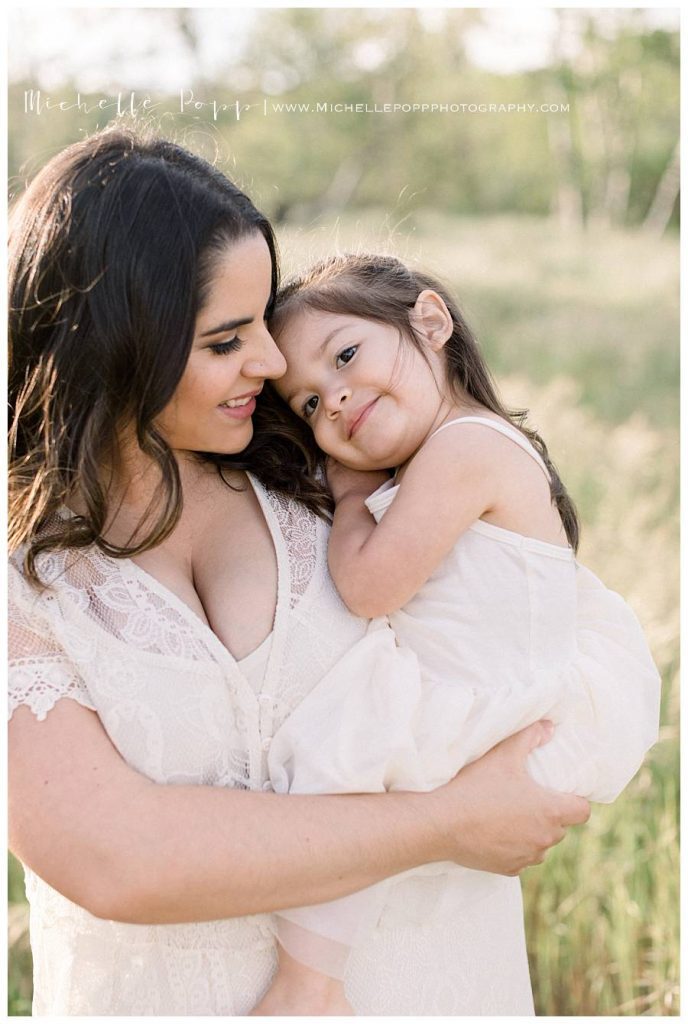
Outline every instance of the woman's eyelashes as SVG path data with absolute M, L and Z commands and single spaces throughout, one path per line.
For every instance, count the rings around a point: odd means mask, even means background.
M 239 350 L 244 342 L 237 335 L 235 337 L 226 341 L 212 344 L 207 347 L 214 353 L 218 355 L 222 355 Z

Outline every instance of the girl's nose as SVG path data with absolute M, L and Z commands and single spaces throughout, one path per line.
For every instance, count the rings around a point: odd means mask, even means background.
M 287 366 L 286 360 L 278 348 L 269 332 L 265 330 L 261 343 L 248 357 L 244 363 L 243 371 L 246 376 L 267 379 L 275 379 L 281 377 L 286 372 Z
M 343 407 L 350 399 L 352 394 L 351 389 L 345 386 L 339 386 L 332 389 L 325 394 L 324 401 L 325 409 L 329 417 L 333 418 L 337 416 Z

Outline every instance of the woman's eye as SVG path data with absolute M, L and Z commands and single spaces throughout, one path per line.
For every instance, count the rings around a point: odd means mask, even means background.
M 337 367 L 339 368 L 340 364 L 347 364 L 353 357 L 357 350 L 358 346 L 351 346 L 346 348 L 339 353 L 336 360 Z
M 311 396 L 304 405 L 303 410 L 303 414 L 306 419 L 310 418 L 315 411 L 317 407 L 319 401 L 317 396 Z
M 241 348 L 242 340 L 237 335 L 235 337 L 226 341 L 210 345 L 207 347 L 215 354 L 221 355 L 236 351 Z

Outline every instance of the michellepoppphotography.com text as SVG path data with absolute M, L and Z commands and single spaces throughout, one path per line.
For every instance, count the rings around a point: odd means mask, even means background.
M 501 115 L 569 113 L 569 103 L 533 103 L 452 101 L 378 103 L 316 100 L 305 102 L 280 101 L 275 98 L 262 97 L 251 102 L 242 99 L 197 96 L 192 90 L 180 89 L 176 95 L 155 100 L 148 94 L 140 94 L 133 91 L 104 96 L 83 95 L 78 91 L 67 99 L 48 95 L 39 89 L 29 89 L 24 91 L 24 114 L 38 116 L 78 110 L 85 114 L 100 111 L 113 115 L 141 116 L 166 113 L 189 116 L 214 122 L 229 118 L 238 121 L 247 116 L 256 116 L 393 115 L 397 114 L 450 115 L 494 114 Z

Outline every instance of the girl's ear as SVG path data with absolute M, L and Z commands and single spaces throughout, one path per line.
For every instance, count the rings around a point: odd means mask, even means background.
M 411 326 L 426 342 L 432 351 L 440 351 L 451 336 L 453 329 L 453 322 L 445 302 L 438 293 L 427 288 L 419 294 L 410 315 Z

